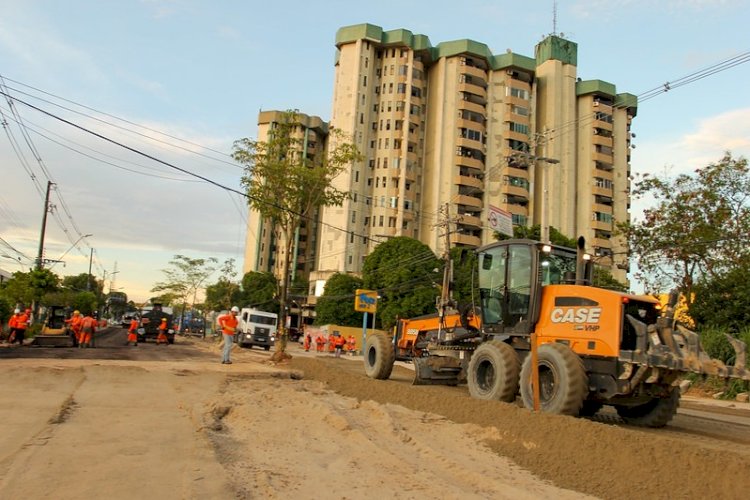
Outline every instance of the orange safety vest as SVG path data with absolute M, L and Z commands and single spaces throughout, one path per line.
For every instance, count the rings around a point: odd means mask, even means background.
M 132 333 L 136 331 L 138 327 L 138 321 L 134 319 L 132 319 L 130 323 L 129 329 L 128 331 Z
M 226 335 L 234 335 L 238 324 L 238 320 L 236 316 L 235 316 L 230 313 L 219 317 L 218 320 L 219 325 L 222 327 L 222 333 Z
M 83 318 L 81 324 L 81 328 L 84 333 L 93 333 L 96 331 L 96 327 L 97 321 L 89 316 Z

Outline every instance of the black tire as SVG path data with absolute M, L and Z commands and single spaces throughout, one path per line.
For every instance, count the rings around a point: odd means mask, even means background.
M 264 348 L 267 352 L 268 351 L 270 350 L 270 346 L 264 346 Z
M 603 407 L 603 403 L 598 401 L 586 400 L 583 404 L 579 412 L 579 416 L 586 417 L 592 417 L 597 414 L 602 407 Z
M 168 341 L 167 339 L 168 344 L 174 344 L 175 340 L 174 338 L 168 338 Z
M 679 402 L 681 394 L 679 388 L 673 388 L 666 398 L 655 398 L 645 404 L 636 406 L 615 406 L 617 413 L 627 424 L 644 427 L 658 428 L 663 427 L 673 418 L 679 406 Z
M 540 409 L 546 413 L 574 416 L 578 415 L 588 392 L 588 382 L 586 373 L 581 360 L 569 347 L 563 344 L 553 343 L 540 346 L 538 350 L 538 357 L 540 389 Z M 533 409 L 532 372 L 531 353 L 524 360 L 521 375 L 520 390 L 524 406 L 529 409 Z
M 368 377 L 383 380 L 390 378 L 395 360 L 395 352 L 392 343 L 388 337 L 381 333 L 375 333 L 368 336 L 363 354 L 365 367 L 365 371 Z
M 474 352 L 469 363 L 467 383 L 470 395 L 476 399 L 491 400 L 498 400 L 506 402 L 514 402 L 518 389 L 520 369 L 520 363 L 515 351 L 509 344 L 495 340 L 481 344 Z

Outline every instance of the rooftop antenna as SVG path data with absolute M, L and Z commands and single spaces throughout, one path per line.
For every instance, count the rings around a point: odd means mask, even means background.
M 556 36 L 557 34 L 557 1 L 553 0 L 553 30 L 552 34 Z

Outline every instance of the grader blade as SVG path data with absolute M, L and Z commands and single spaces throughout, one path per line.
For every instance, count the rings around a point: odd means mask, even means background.
M 669 322 L 660 321 L 657 325 L 647 325 L 631 315 L 627 315 L 627 319 L 635 331 L 636 335 L 636 350 L 621 356 L 622 361 L 630 362 L 638 365 L 684 372 L 715 376 L 728 379 L 738 379 L 750 381 L 750 370 L 746 367 L 747 355 L 747 346 L 741 341 L 729 335 L 725 335 L 735 351 L 735 361 L 733 365 L 727 365 L 720 360 L 711 358 L 702 348 L 698 334 L 680 325 L 676 325 L 676 334 Z
M 454 358 L 443 356 L 428 356 L 430 357 L 414 358 L 413 360 L 415 371 L 413 385 L 450 385 L 454 386 L 458 384 L 458 378 L 461 368 Z

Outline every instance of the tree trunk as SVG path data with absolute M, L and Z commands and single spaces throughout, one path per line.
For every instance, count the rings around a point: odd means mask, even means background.
M 277 332 L 275 353 L 272 359 L 278 362 L 290 356 L 285 354 L 288 341 L 288 331 L 286 327 L 287 311 L 287 300 L 289 285 L 289 271 L 291 260 L 291 252 L 293 241 L 291 238 L 292 231 L 284 231 L 285 243 L 285 255 L 282 267 L 282 274 L 280 292 L 280 308 Z

